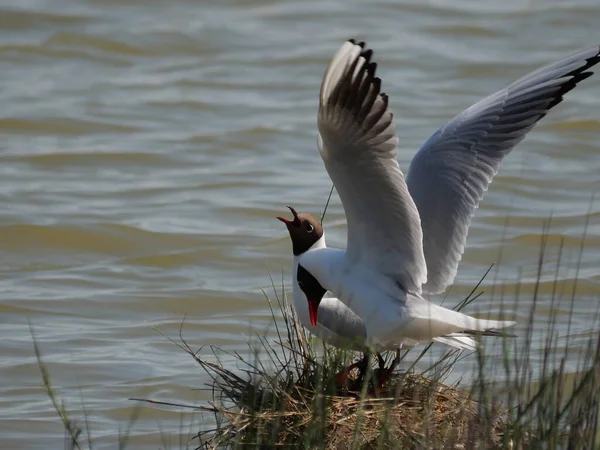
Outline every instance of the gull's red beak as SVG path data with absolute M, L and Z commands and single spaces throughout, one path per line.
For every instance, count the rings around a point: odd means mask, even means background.
M 283 217 L 279 216 L 275 217 L 279 220 L 283 222 L 287 225 L 293 225 L 297 227 L 301 227 L 301 221 L 295 209 L 287 204 L 288 209 L 289 208 L 293 215 L 293 220 L 289 220 Z
M 309 311 L 309 315 L 310 321 L 313 327 L 317 327 L 318 313 L 318 308 L 320 303 L 320 299 L 316 300 L 311 298 L 309 300 L 308 298 Z

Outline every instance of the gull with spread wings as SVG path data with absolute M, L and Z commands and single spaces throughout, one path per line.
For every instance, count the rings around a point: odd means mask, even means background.
M 294 260 L 293 288 L 294 304 L 301 322 L 322 339 L 336 346 L 363 350 L 369 347 L 378 351 L 434 341 L 460 348 L 476 348 L 476 342 L 471 336 L 476 333 L 495 335 L 493 330 L 511 326 L 516 322 L 480 319 L 430 303 L 424 296 L 443 292 L 454 280 L 473 214 L 504 158 L 549 111 L 563 100 L 564 95 L 593 73 L 589 69 L 600 61 L 599 46 L 579 51 L 531 73 L 466 109 L 433 134 L 413 158 L 405 180 L 396 157 L 397 138 L 387 95 L 381 92 L 381 81 L 376 75 L 376 63 L 372 61 L 373 51 L 350 39 L 343 44 L 328 66 L 321 87 L 318 115 L 318 147 L 328 173 L 340 197 L 347 219 L 347 247 L 345 251 L 326 247 L 323 228 L 314 217 L 291 209 L 294 220 L 277 217 L 286 224 L 292 241 Z

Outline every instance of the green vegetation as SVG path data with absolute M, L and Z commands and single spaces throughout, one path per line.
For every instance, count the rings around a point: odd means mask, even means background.
M 596 330 L 580 336 L 575 344 L 570 335 L 558 337 L 555 311 L 565 311 L 565 300 L 570 306 L 571 315 L 576 295 L 576 285 L 567 294 L 557 289 L 561 250 L 556 265 L 556 281 L 551 295 L 550 320 L 546 309 L 544 324 L 535 323 L 542 273 L 549 271 L 544 266 L 546 241 L 541 246 L 537 279 L 532 295 L 515 292 L 514 300 L 531 306 L 527 326 L 519 325 L 519 337 L 483 338 L 482 345 L 499 338 L 502 351 L 500 358 L 487 354 L 485 345 L 472 355 L 450 349 L 424 370 L 418 368 L 431 346 L 414 348 L 409 358 L 405 352 L 403 362 L 383 392 L 374 393 L 372 382 L 378 369 L 370 368 L 363 384 L 352 378 L 346 389 L 340 390 L 333 380 L 336 374 L 356 357 L 355 353 L 339 350 L 309 339 L 295 317 L 285 297 L 273 286 L 276 306 L 271 307 L 276 335 L 274 340 L 260 336 L 249 342 L 249 358 L 215 348 L 194 351 L 182 337 L 172 341 L 191 356 L 209 376 L 208 386 L 213 392 L 212 402 L 191 408 L 214 414 L 214 421 L 198 423 L 198 435 L 187 445 L 192 448 L 260 448 L 283 447 L 319 449 L 410 448 L 596 448 L 600 445 L 599 420 L 600 390 L 600 336 Z M 91 448 L 89 433 L 82 433 L 67 416 L 52 387 L 34 339 L 44 386 L 65 428 L 68 448 Z M 448 382 L 457 361 L 466 357 L 473 361 L 475 369 L 464 377 L 470 381 Z M 477 287 L 457 308 L 473 302 L 481 293 Z M 543 339 L 543 346 L 532 345 L 534 339 Z M 124 448 L 127 442 L 123 437 L 119 447 Z M 82 434 L 88 435 L 84 445 L 81 441 Z M 151 400 L 136 399 L 151 403 L 162 403 Z
M 277 297 L 285 328 L 277 331 L 278 337 L 274 344 L 261 337 L 251 346 L 254 357 L 250 360 L 237 354 L 232 355 L 236 360 L 236 371 L 197 356 L 184 343 L 183 348 L 191 354 L 211 378 L 215 396 L 212 408 L 219 426 L 200 434 L 206 448 L 223 447 L 243 447 L 262 448 L 277 445 L 307 448 L 452 448 L 467 443 L 489 446 L 501 446 L 504 434 L 507 411 L 497 408 L 483 412 L 478 403 L 472 400 L 470 392 L 443 383 L 461 353 L 452 349 L 424 372 L 418 373 L 411 369 L 396 373 L 383 392 L 374 393 L 373 381 L 377 376 L 378 368 L 368 373 L 362 386 L 355 380 L 342 392 L 334 382 L 335 375 L 352 361 L 353 353 L 339 350 L 317 342 L 311 343 L 283 298 Z M 213 348 L 213 354 L 218 362 L 220 351 Z M 429 346 L 420 352 L 418 360 L 429 350 Z M 315 350 L 320 344 L 323 350 L 317 354 Z

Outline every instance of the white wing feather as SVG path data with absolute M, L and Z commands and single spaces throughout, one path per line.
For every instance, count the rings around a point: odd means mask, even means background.
M 352 263 L 360 263 L 392 277 L 406 290 L 418 294 L 427 278 L 427 271 L 422 246 L 422 234 L 418 211 L 410 195 L 396 157 L 397 139 L 386 94 L 380 93 L 381 80 L 375 76 L 376 64 L 370 61 L 373 51 L 364 49 L 364 44 L 347 40 L 333 58 L 325 74 L 321 89 L 318 115 L 319 149 L 327 170 L 342 201 L 348 225 L 347 259 Z

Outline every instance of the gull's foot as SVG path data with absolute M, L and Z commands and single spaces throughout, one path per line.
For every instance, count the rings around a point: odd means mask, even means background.
M 385 384 L 388 382 L 393 372 L 396 368 L 400 362 L 400 349 L 397 349 L 395 357 L 389 367 L 385 368 L 385 361 L 379 352 L 377 355 L 379 364 L 379 368 L 373 387 L 372 394 L 376 396 L 380 396 L 384 389 Z
M 364 377 L 370 359 L 370 355 L 367 353 L 365 353 L 362 359 L 350 365 L 340 372 L 335 376 L 335 383 L 339 390 L 344 391 L 348 391 L 351 381 L 353 386 L 360 386 Z M 350 374 L 354 369 L 358 369 L 358 374 L 356 378 L 350 381 Z

